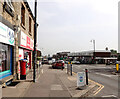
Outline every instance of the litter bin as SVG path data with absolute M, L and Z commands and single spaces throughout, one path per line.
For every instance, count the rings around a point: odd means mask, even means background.
M 26 67 L 27 61 L 23 59 L 21 59 L 20 62 L 20 78 L 21 80 L 25 80 L 26 78 Z

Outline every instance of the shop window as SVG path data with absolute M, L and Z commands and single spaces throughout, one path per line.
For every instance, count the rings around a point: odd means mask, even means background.
M 31 36 L 31 18 L 29 16 L 29 33 Z
M 28 61 L 27 62 L 26 68 L 30 68 L 30 52 L 25 51 L 24 54 L 24 59 Z
M 21 25 L 24 26 L 25 26 L 25 8 L 22 4 L 21 11 Z
M 4 72 L 5 71 L 10 70 L 10 46 L 2 44 L 0 44 L 0 72 Z

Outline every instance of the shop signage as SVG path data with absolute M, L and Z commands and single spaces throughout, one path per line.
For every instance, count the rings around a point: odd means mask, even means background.
M 19 48 L 19 60 L 24 58 L 23 54 L 24 52 L 22 51 L 24 50 Z
M 10 45 L 14 45 L 14 31 L 2 23 L 0 21 L 0 42 L 5 43 Z
M 77 87 L 85 86 L 85 72 L 78 72 L 77 75 Z
M 21 30 L 21 39 L 20 37 L 21 42 L 20 46 L 28 49 L 33 50 L 33 46 L 34 44 L 33 40 L 29 37 L 23 32 Z

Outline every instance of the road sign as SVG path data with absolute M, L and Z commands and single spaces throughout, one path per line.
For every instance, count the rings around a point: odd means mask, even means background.
M 85 86 L 85 72 L 78 72 L 77 75 L 77 87 L 80 87 Z

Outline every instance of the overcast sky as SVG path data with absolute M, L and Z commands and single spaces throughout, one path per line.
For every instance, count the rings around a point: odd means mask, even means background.
M 120 1 L 120 0 L 38 0 L 38 12 L 37 19 L 39 24 L 38 33 L 38 48 L 41 50 L 43 55 L 52 54 L 63 51 L 78 52 L 89 50 L 93 50 L 93 43 L 90 42 L 91 39 L 95 39 L 96 43 L 96 50 L 104 50 L 107 46 L 109 50 L 110 49 L 118 49 L 118 1 Z M 32 0 L 28 1 L 32 10 L 34 11 L 34 4 Z

